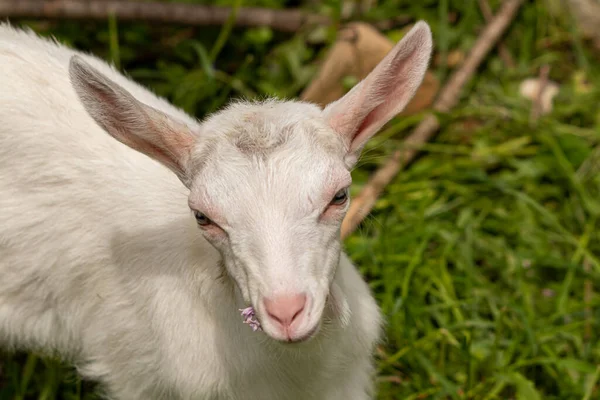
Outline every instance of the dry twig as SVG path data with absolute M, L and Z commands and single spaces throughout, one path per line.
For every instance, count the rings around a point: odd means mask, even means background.
M 548 65 L 545 65 L 540 68 L 539 77 L 539 81 L 538 91 L 536 96 L 533 102 L 530 116 L 530 120 L 531 124 L 536 124 L 542 112 L 542 104 L 543 94 L 548 84 L 549 73 L 550 69 Z
M 499 54 L 505 65 L 509 68 L 515 68 L 515 63 L 513 58 L 505 44 L 501 41 L 498 41 L 498 48 Z M 492 10 L 487 0 L 478 0 L 480 8 L 486 22 L 487 24 L 492 20 L 493 16 Z
M 123 0 L 0 0 L 0 16 L 16 18 L 81 19 L 104 19 L 113 14 L 120 20 L 134 20 L 152 22 L 189 24 L 190 25 L 221 25 L 226 22 L 232 11 L 232 7 L 223 7 L 181 3 L 146 2 Z M 306 24 L 330 24 L 330 19 L 324 16 L 309 14 L 299 10 L 275 10 L 260 8 L 241 8 L 236 17 L 236 25 L 245 27 L 258 26 L 269 26 L 276 30 L 290 32 L 295 32 Z
M 395 152 L 389 160 L 379 169 L 375 173 L 359 194 L 353 201 L 342 225 L 341 238 L 346 237 L 353 232 L 371 210 L 381 192 L 385 187 L 397 174 L 404 165 L 413 160 L 417 153 L 417 146 L 427 142 L 432 137 L 439 127 L 439 122 L 435 114 L 428 114 L 407 138 L 405 142 L 408 146 Z M 458 103 L 461 89 L 472 76 L 485 57 L 507 28 L 524 0 L 505 0 L 497 14 L 485 28 L 462 65 L 454 73 L 441 91 L 433 106 L 434 110 L 441 112 L 448 112 Z
M 232 7 L 224 7 L 182 3 L 168 3 L 152 1 L 118 0 L 0 0 L 0 16 L 12 18 L 78 19 L 105 19 L 113 14 L 118 20 L 182 24 L 200 26 L 223 25 L 232 11 Z M 333 22 L 326 16 L 308 13 L 298 9 L 277 10 L 264 8 L 250 7 L 241 7 L 238 12 L 235 21 L 235 25 L 242 27 L 268 26 L 278 31 L 287 32 L 296 32 L 304 26 L 317 25 L 328 25 Z M 402 25 L 409 22 L 411 18 L 401 16 L 389 20 L 381 21 L 375 24 L 380 28 Z

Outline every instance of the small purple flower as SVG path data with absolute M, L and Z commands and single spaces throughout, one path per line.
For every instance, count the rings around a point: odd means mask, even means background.
M 248 307 L 244 309 L 239 309 L 240 312 L 241 310 L 241 314 L 244 318 L 246 320 L 255 316 L 255 313 L 253 307 Z
M 253 331 L 257 331 L 262 330 L 259 322 L 256 318 L 255 312 L 252 306 L 251 306 L 244 309 L 239 309 L 244 320 L 243 322 L 251 327 Z

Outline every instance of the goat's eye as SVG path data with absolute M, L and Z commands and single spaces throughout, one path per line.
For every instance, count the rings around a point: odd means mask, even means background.
M 211 224 L 212 222 L 206 215 L 198 211 L 194 211 L 194 215 L 198 225 L 202 226 L 206 226 Z
M 348 190 L 349 189 L 345 188 L 336 193 L 330 204 L 333 205 L 340 205 L 345 204 L 348 198 Z

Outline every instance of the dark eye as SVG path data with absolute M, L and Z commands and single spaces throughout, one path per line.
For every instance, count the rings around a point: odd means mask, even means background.
M 212 222 L 206 215 L 198 211 L 194 211 L 194 215 L 198 225 L 202 226 L 206 226 L 211 224 Z
M 345 203 L 347 201 L 348 197 L 348 190 L 349 189 L 345 188 L 336 193 L 334 197 L 330 203 L 332 205 L 341 205 Z

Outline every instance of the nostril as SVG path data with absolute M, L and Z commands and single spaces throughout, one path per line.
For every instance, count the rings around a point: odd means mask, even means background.
M 270 311 L 268 307 L 267 308 L 267 313 L 269 316 L 270 317 L 276 321 L 281 324 L 283 324 L 283 321 L 275 314 L 274 314 Z
M 270 298 L 265 298 L 264 301 L 265 309 L 268 315 L 274 320 L 285 327 L 290 325 L 303 313 L 306 303 L 306 294 L 302 293 L 303 294 L 287 295 L 281 295 Z
M 304 308 L 304 304 L 303 304 L 301 309 L 300 309 L 292 316 L 291 321 L 292 322 L 303 312 Z

